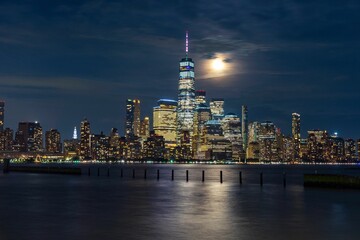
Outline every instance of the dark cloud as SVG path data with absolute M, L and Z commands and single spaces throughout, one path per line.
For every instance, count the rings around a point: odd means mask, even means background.
M 56 127 L 62 131 L 65 138 L 71 136 L 74 125 L 78 125 L 83 117 L 87 116 L 91 121 L 94 131 L 107 131 L 112 127 L 123 129 L 125 108 L 124 103 L 127 98 L 139 97 L 142 101 L 142 112 L 149 117 L 158 98 L 177 98 L 178 62 L 184 55 L 184 32 L 190 30 L 190 55 L 196 62 L 197 88 L 206 89 L 209 97 L 224 97 L 226 101 L 226 112 L 240 113 L 241 104 L 249 105 L 250 120 L 273 120 L 284 132 L 289 132 L 291 112 L 296 111 L 302 114 L 303 128 L 319 128 L 338 129 L 344 136 L 360 137 L 358 103 L 360 96 L 357 90 L 360 86 L 358 66 L 360 59 L 360 33 L 355 29 L 360 23 L 358 15 L 360 3 L 354 0 L 335 1 L 323 0 L 314 1 L 300 0 L 274 1 L 262 0 L 194 1 L 166 0 L 108 1 L 103 0 L 85 1 L 16 1 L 5 0 L 0 2 L 0 98 L 6 99 L 6 125 L 15 128 L 18 121 L 39 120 L 45 128 Z M 217 77 L 208 76 L 203 68 L 203 61 L 226 55 L 223 61 L 232 66 L 232 71 Z

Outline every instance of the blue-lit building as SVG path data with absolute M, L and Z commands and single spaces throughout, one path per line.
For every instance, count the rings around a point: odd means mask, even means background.
M 188 57 L 188 33 L 186 33 L 186 54 L 185 58 L 181 59 L 179 66 L 179 80 L 178 97 L 177 120 L 177 141 L 180 145 L 180 139 L 184 132 L 188 132 L 190 135 L 190 140 L 193 133 L 193 122 L 195 106 L 195 84 L 194 63 L 191 58 Z

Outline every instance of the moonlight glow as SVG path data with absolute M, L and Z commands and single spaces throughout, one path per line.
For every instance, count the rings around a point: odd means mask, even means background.
M 224 69 L 224 64 L 222 60 L 220 59 L 214 59 L 212 63 L 212 68 L 217 71 L 220 71 Z

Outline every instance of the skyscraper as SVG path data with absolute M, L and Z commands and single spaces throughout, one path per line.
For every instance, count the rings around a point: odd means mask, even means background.
M 86 118 L 81 122 L 80 133 L 80 156 L 81 160 L 91 158 L 91 142 L 90 127 L 90 123 Z
M 150 129 L 149 124 L 150 126 L 150 121 L 149 117 L 143 117 L 145 118 L 141 121 L 140 132 L 140 137 L 144 140 L 146 140 L 150 135 Z
M 16 133 L 16 139 L 15 139 L 17 147 L 16 146 L 17 151 L 28 151 L 35 152 L 42 151 L 43 149 L 43 141 L 42 128 L 38 122 L 20 122 L 18 126 L 18 130 Z
M 195 95 L 195 101 L 197 107 L 200 104 L 206 104 L 206 91 L 204 90 L 196 90 Z
M 134 106 L 134 122 L 133 126 L 134 130 L 134 135 L 138 137 L 140 136 L 141 124 L 141 120 L 140 101 L 139 99 L 135 99 L 133 100 Z
M 126 137 L 130 138 L 136 136 L 140 136 L 140 100 L 136 99 L 132 100 L 133 99 L 127 99 L 126 102 L 126 114 L 125 129 L 125 133 Z
M 222 119 L 224 116 L 224 99 L 222 98 L 212 98 L 210 102 L 210 106 L 211 112 L 213 119 Z
M 247 147 L 248 143 L 248 110 L 247 106 L 243 105 L 242 108 L 242 123 L 241 127 L 242 131 L 242 138 L 243 150 L 246 152 Z
M 182 58 L 179 64 L 179 81 L 178 96 L 177 119 L 177 140 L 180 144 L 180 139 L 184 132 L 188 132 L 192 137 L 193 125 L 193 120 L 195 105 L 195 84 L 194 63 L 191 58 L 188 57 L 188 32 L 186 32 L 186 39 L 185 58 Z
M 45 144 L 46 150 L 47 152 L 58 153 L 62 152 L 62 148 L 60 132 L 58 130 L 54 129 L 50 129 L 49 131 L 46 131 L 45 138 Z
M 293 149 L 293 160 L 299 160 L 300 156 L 300 118 L 300 114 L 296 113 L 292 113 L 292 131 Z
M 4 112 L 5 102 L 0 100 L 0 131 L 1 133 L 4 129 Z
M 158 102 L 158 106 L 154 107 L 153 110 L 153 129 L 155 134 L 164 137 L 166 145 L 167 144 L 174 144 L 176 143 L 177 111 L 177 102 L 173 100 L 167 99 L 160 99 Z
M 75 125 L 73 133 L 73 139 L 77 139 L 77 130 Z

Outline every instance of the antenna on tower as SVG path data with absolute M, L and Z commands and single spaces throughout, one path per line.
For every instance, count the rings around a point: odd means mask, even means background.
M 188 36 L 188 31 L 186 31 L 186 50 L 185 48 L 186 52 L 186 59 L 188 56 L 189 45 Z

